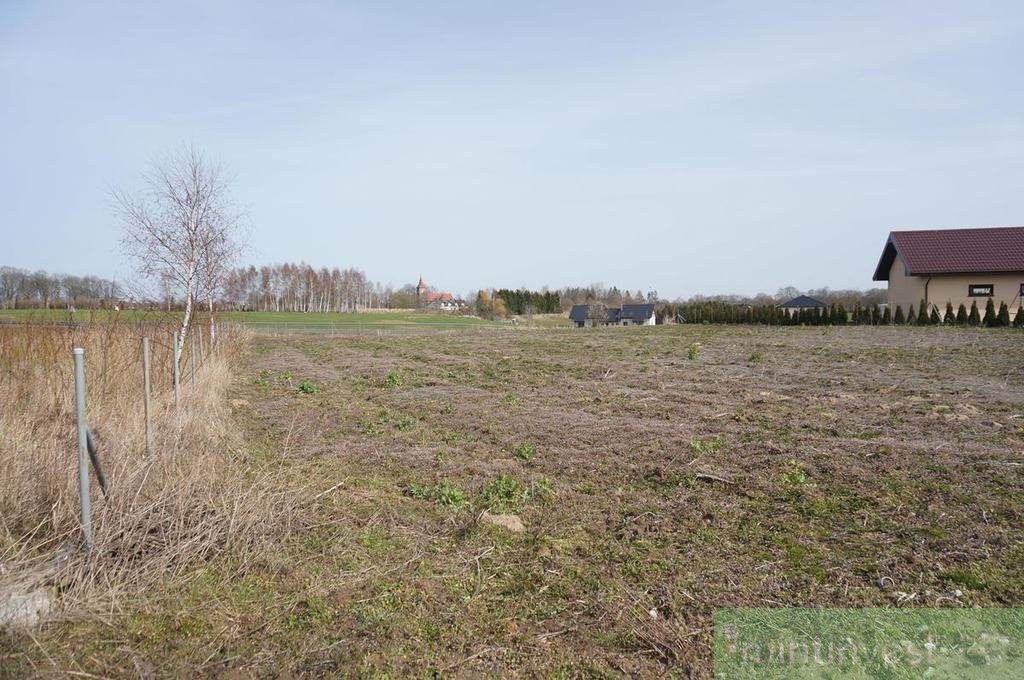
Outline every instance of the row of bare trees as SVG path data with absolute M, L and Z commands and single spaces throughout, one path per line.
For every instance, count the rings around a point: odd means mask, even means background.
M 620 289 L 616 286 L 607 287 L 601 284 L 593 284 L 585 287 L 567 287 L 553 291 L 559 295 L 561 311 L 566 311 L 575 304 L 600 303 L 612 307 L 619 307 L 623 304 L 636 304 L 657 302 L 659 298 L 657 291 L 652 290 L 645 293 L 642 289 L 637 289 L 634 293 L 627 289 Z M 549 291 L 546 287 L 540 291 L 541 295 Z
M 223 300 L 226 305 L 239 310 L 314 312 L 318 313 L 344 312 L 387 307 L 392 290 L 369 280 L 363 272 L 354 268 L 340 269 L 316 268 L 304 263 L 285 263 L 260 267 L 250 266 L 231 270 L 224 279 Z
M 801 295 L 807 295 L 830 305 L 842 305 L 850 310 L 858 304 L 864 307 L 870 307 L 887 302 L 886 288 L 858 289 L 833 289 L 826 287 L 815 289 L 801 290 L 791 285 L 778 289 L 774 294 L 760 293 L 752 296 L 742 295 L 694 295 L 687 299 L 677 299 L 675 304 L 684 304 L 697 305 L 709 303 L 724 303 L 736 305 L 771 306 L 785 302 Z
M 32 271 L 6 266 L 0 266 L 0 308 L 15 308 L 19 307 L 42 308 L 71 305 L 84 308 L 116 304 L 123 292 L 115 281 L 93 276 L 80 276 L 50 273 L 45 271 Z

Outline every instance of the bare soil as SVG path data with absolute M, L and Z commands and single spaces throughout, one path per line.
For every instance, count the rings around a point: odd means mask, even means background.
M 246 371 L 229 396 L 247 443 L 241 454 L 254 477 L 272 475 L 297 501 L 266 522 L 275 547 L 260 560 L 235 560 L 229 551 L 189 578 L 104 617 L 89 616 L 44 627 L 33 646 L 12 645 L 11 669 L 64 667 L 102 675 L 135 675 L 147 671 L 246 675 L 457 676 L 711 676 L 711 612 L 719 607 L 1023 606 L 1024 587 L 1024 334 L 1012 330 L 925 328 L 773 328 L 693 326 L 570 331 L 530 329 L 373 337 L 262 337 L 255 339 Z M 526 527 L 521 533 L 478 519 L 482 512 L 517 516 Z

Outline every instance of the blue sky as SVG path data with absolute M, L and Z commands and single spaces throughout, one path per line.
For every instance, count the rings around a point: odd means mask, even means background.
M 1019 3 L 503 2 L 446 3 L 4 2 L 0 12 L 0 264 L 123 277 L 129 273 L 117 250 L 119 226 L 111 208 L 110 188 L 133 189 L 152 158 L 189 140 L 234 174 L 236 199 L 249 210 L 252 238 L 249 261 L 361 267 L 372 279 L 402 285 L 422 274 L 429 284 L 462 293 L 477 288 L 602 283 L 656 290 L 668 298 L 696 293 L 752 293 L 781 287 L 867 287 L 888 229 L 1024 224 L 1024 5 Z

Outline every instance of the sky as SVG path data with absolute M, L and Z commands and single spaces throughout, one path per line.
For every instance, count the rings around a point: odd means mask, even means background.
M 112 207 L 111 190 L 135 191 L 155 158 L 190 142 L 230 171 L 235 199 L 249 217 L 247 265 L 301 260 L 318 267 L 358 267 L 372 279 L 398 287 L 422 277 L 435 288 L 462 293 L 481 288 L 603 284 L 657 291 L 664 299 L 714 293 L 751 294 L 790 285 L 800 288 L 867 288 L 889 229 L 1024 225 L 1024 4 L 1017 2 L 457 2 L 19 2 L 0 0 L 0 264 L 125 279 L 132 272 L 117 248 L 122 228 Z

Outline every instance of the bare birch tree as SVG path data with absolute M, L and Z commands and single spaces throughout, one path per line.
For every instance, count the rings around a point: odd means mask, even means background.
M 140 276 L 155 283 L 171 283 L 175 294 L 184 301 L 184 309 L 179 330 L 179 357 L 186 342 L 199 301 L 205 295 L 212 313 L 213 301 L 226 273 L 231 267 L 238 250 L 237 234 L 242 220 L 231 201 L 230 186 L 219 165 L 209 162 L 194 146 L 188 145 L 158 161 L 144 177 L 144 190 L 134 195 L 114 190 L 114 198 L 124 225 L 123 251 L 134 263 Z
M 211 343 L 216 341 L 215 308 L 215 301 L 223 292 L 225 284 L 243 247 L 237 238 L 240 229 L 241 215 L 236 213 L 233 217 L 210 225 L 200 258 L 199 299 L 206 300 L 209 319 L 209 328 Z

